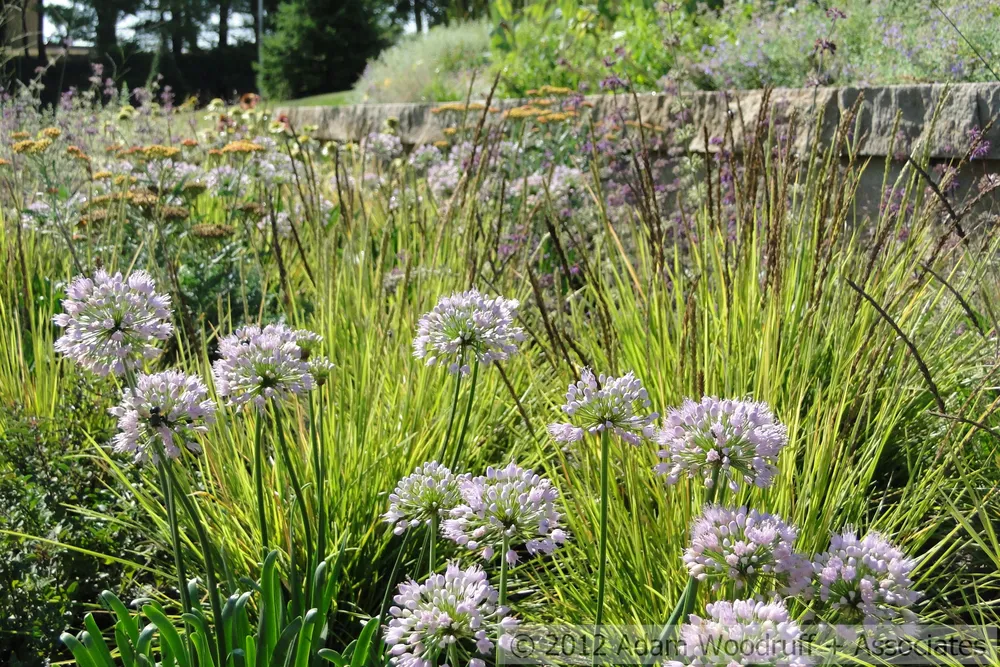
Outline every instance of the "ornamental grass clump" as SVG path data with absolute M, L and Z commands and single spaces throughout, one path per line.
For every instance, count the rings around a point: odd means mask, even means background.
M 675 484 L 682 475 L 702 477 L 707 488 L 712 488 L 718 481 L 724 481 L 734 493 L 742 483 L 764 488 L 771 484 L 777 471 L 776 464 L 778 455 L 788 442 L 786 427 L 778 422 L 768 406 L 764 403 L 739 400 L 725 400 L 706 396 L 698 403 L 687 398 L 680 408 L 669 410 L 657 439 L 663 449 L 658 453 L 663 462 L 656 467 L 657 471 L 665 475 L 668 484 Z
M 67 298 L 61 301 L 65 312 L 54 316 L 54 323 L 66 331 L 55 343 L 55 349 L 98 376 L 130 373 L 140 368 L 144 360 L 155 358 L 161 352 L 153 343 L 169 338 L 174 328 L 171 323 L 170 297 L 156 292 L 155 285 L 148 273 L 139 270 L 126 278 L 119 272 L 112 275 L 104 270 L 97 270 L 92 277 L 79 276 L 67 288 Z
M 489 637 L 488 629 L 495 626 L 501 630 L 499 644 L 506 649 L 519 622 L 498 601 L 499 592 L 490 585 L 485 571 L 479 565 L 463 569 L 456 563 L 449 563 L 444 573 L 433 574 L 421 583 L 411 580 L 400 584 L 389 613 L 391 617 L 384 635 L 393 664 L 399 667 L 425 667 L 438 664 L 454 665 L 466 664 L 470 667 L 485 667 L 486 663 L 481 656 L 488 656 L 494 651 L 494 644 Z
M 215 403 L 207 398 L 207 388 L 200 378 L 175 370 L 170 370 L 158 373 L 138 375 L 134 389 L 125 390 L 120 405 L 110 409 L 110 413 L 118 418 L 118 433 L 112 441 L 114 452 L 132 454 L 136 463 L 158 462 L 157 451 L 161 446 L 167 457 L 176 459 L 185 448 L 196 454 L 202 452 L 196 436 L 206 433 L 210 424 L 214 421 Z M 159 447 L 154 447 L 153 439 L 159 440 Z

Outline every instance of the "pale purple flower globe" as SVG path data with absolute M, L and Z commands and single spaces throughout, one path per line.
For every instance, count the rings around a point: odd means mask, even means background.
M 908 622 L 916 617 L 910 609 L 922 595 L 914 590 L 911 576 L 916 564 L 915 560 L 907 557 L 902 551 L 877 532 L 868 533 L 863 539 L 858 539 L 854 531 L 848 530 L 843 533 L 832 535 L 829 550 L 815 557 L 813 563 L 815 592 L 814 597 L 822 612 L 834 617 L 823 619 L 845 623 L 870 623 L 887 622 L 901 619 Z
M 617 378 L 602 374 L 597 378 L 590 369 L 583 369 L 580 381 L 569 385 L 563 410 L 570 418 L 570 422 L 549 424 L 548 431 L 556 441 L 569 443 L 581 440 L 586 433 L 597 434 L 606 429 L 632 445 L 638 445 L 645 439 L 652 437 L 654 430 L 652 423 L 658 416 L 655 412 L 645 413 L 651 403 L 641 381 L 631 372 Z
M 97 375 L 122 374 L 141 368 L 143 360 L 155 358 L 161 351 L 152 343 L 169 338 L 172 332 L 170 297 L 156 293 L 154 282 L 146 272 L 138 271 L 124 278 L 120 272 L 113 275 L 100 269 L 91 277 L 79 276 L 67 287 L 67 298 L 61 302 L 65 311 L 53 318 L 56 325 L 65 329 L 64 333 L 55 343 L 55 349 Z
M 402 155 L 403 149 L 402 143 L 399 137 L 393 134 L 378 132 L 370 132 L 362 142 L 362 148 L 365 153 L 370 155 L 379 160 L 387 162 Z
M 807 657 L 801 653 L 798 643 L 802 633 L 798 623 L 791 619 L 784 603 L 778 600 L 764 602 L 749 599 L 732 601 L 720 601 L 708 604 L 706 618 L 691 614 L 688 623 L 682 625 L 679 632 L 681 644 L 679 659 L 664 662 L 665 667 L 702 666 L 738 667 L 751 665 L 804 666 L 809 664 Z
M 172 370 L 158 373 L 137 375 L 135 389 L 125 389 L 121 403 L 108 411 L 118 418 L 118 432 L 112 441 L 114 452 L 132 454 L 136 463 L 158 460 L 154 439 L 158 439 L 166 456 L 171 459 L 179 457 L 183 448 L 199 454 L 201 449 L 197 441 L 198 435 L 207 432 L 209 425 L 214 421 L 215 403 L 207 398 L 207 388 L 199 377 Z
M 449 649 L 470 667 L 485 667 L 485 661 L 475 655 L 490 656 L 495 646 L 490 637 L 498 626 L 503 632 L 499 640 L 502 648 L 509 649 L 513 633 L 519 623 L 506 608 L 497 606 L 498 591 L 491 586 L 483 569 L 477 565 L 463 570 L 457 563 L 449 563 L 444 574 L 433 574 L 421 583 L 412 580 L 402 583 L 389 611 L 391 618 L 385 630 L 385 638 L 392 664 L 398 667 L 428 667 L 442 663 L 457 667 L 448 657 Z
M 524 338 L 523 330 L 514 324 L 519 304 L 517 300 L 500 297 L 489 298 L 475 289 L 465 292 L 457 293 L 441 298 L 433 310 L 423 315 L 418 322 L 417 334 L 413 341 L 414 357 L 425 359 L 428 366 L 446 362 L 450 372 L 468 374 L 470 369 L 464 354 L 469 353 L 485 365 L 495 361 L 504 361 L 517 352 L 517 346 Z
M 710 581 L 715 591 L 731 581 L 740 592 L 758 595 L 777 590 L 784 595 L 797 595 L 808 588 L 812 574 L 812 565 L 808 558 L 796 552 L 793 547 L 798 531 L 795 526 L 784 522 L 779 516 L 759 512 L 742 507 L 736 509 L 715 505 L 705 505 L 701 515 L 693 522 L 691 530 L 691 544 L 685 551 L 683 558 L 690 575 L 701 581 Z
M 504 556 L 511 565 L 519 560 L 516 548 L 522 546 L 530 555 L 551 553 L 568 537 L 561 526 L 561 516 L 554 506 L 560 496 L 551 481 L 513 463 L 503 468 L 488 468 L 486 476 L 460 480 L 461 502 L 451 510 L 450 517 L 442 524 L 442 536 L 478 553 L 485 559 L 490 560 L 506 540 L 509 549 Z
M 459 482 L 469 475 L 455 476 L 450 469 L 434 460 L 417 467 L 412 474 L 400 480 L 394 491 L 389 497 L 389 509 L 383 517 L 385 521 L 394 525 L 394 534 L 401 534 L 409 528 L 430 523 L 433 517 L 445 518 L 460 501 Z
M 271 399 L 282 401 L 311 391 L 316 385 L 312 372 L 318 359 L 310 359 L 311 352 L 321 340 L 318 335 L 308 331 L 292 329 L 283 324 L 272 324 L 264 327 L 252 326 L 243 327 L 219 342 L 220 358 L 212 365 L 218 394 L 228 399 L 229 404 L 236 407 L 251 404 L 262 407 Z
M 668 485 L 676 483 L 682 474 L 692 477 L 701 476 L 709 488 L 714 484 L 716 475 L 735 492 L 741 482 L 764 488 L 770 486 L 777 472 L 776 463 L 778 455 L 788 442 L 786 427 L 778 422 L 766 403 L 737 400 L 725 400 L 706 396 L 698 403 L 687 398 L 680 408 L 672 409 L 666 415 L 663 428 L 658 435 L 658 442 L 664 448 L 658 453 L 663 462 L 656 467 L 657 472 L 666 475 Z

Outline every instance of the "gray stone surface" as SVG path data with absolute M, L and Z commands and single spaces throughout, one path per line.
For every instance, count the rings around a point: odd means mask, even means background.
M 933 158 L 943 159 L 960 157 L 968 146 L 970 129 L 985 127 L 1000 114 L 1000 84 L 931 84 L 854 88 L 775 89 L 771 92 L 770 107 L 776 118 L 798 118 L 797 150 L 805 152 L 815 140 L 830 141 L 844 113 L 861 99 L 857 128 L 862 138 L 861 155 L 885 156 L 895 141 L 905 140 L 908 150 L 926 144 Z M 287 115 L 294 127 L 316 125 L 318 138 L 341 141 L 357 141 L 369 131 L 379 130 L 390 117 L 398 121 L 398 132 L 404 144 L 417 145 L 445 139 L 443 129 L 456 124 L 456 112 L 433 114 L 431 104 L 365 104 L 339 107 L 278 107 L 273 113 Z M 763 91 L 740 91 L 731 93 L 702 92 L 685 94 L 683 100 L 699 130 L 684 150 L 699 152 L 705 151 L 703 127 L 710 137 L 724 135 L 729 121 L 737 149 L 743 144 L 743 124 L 751 129 L 763 102 Z M 666 127 L 677 98 L 661 94 L 638 95 L 638 109 L 644 122 Z M 595 120 L 608 116 L 623 101 L 635 110 L 633 100 L 605 95 L 587 97 L 592 106 L 581 110 Z M 996 123 L 986 132 L 992 148 L 987 160 L 1000 160 L 1000 123 Z M 522 104 L 519 100 L 494 101 L 493 106 L 502 110 Z M 480 112 L 469 112 L 466 123 L 477 123 Z M 490 122 L 498 122 L 501 114 L 489 114 Z M 897 132 L 892 131 L 899 117 Z M 817 113 L 823 116 L 817 124 Z

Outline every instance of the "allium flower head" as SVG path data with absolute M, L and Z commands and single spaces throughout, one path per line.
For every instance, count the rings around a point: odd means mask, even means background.
M 432 517 L 445 518 L 460 501 L 459 481 L 469 476 L 455 476 L 450 469 L 435 461 L 418 466 L 412 474 L 400 480 L 394 491 L 389 497 L 390 502 L 388 511 L 383 518 L 394 525 L 394 534 L 401 534 L 408 528 L 430 523 Z
M 464 351 L 473 354 L 479 362 L 486 364 L 496 361 L 504 361 L 517 351 L 517 344 L 525 338 L 522 329 L 514 324 L 519 301 L 500 297 L 488 298 L 475 289 L 441 298 L 433 310 L 423 315 L 418 322 L 417 334 L 413 341 L 414 357 L 425 358 L 427 366 L 447 361 L 450 372 L 469 373 L 469 364 L 460 363 Z
M 666 667 L 680 667 L 686 665 L 736 667 L 754 665 L 796 666 L 809 664 L 807 658 L 799 653 L 796 646 L 802 631 L 797 623 L 790 619 L 784 603 L 777 600 L 765 603 L 750 599 L 709 603 L 706 608 L 708 615 L 704 618 L 692 614 L 688 622 L 680 627 L 680 638 L 682 645 L 680 649 L 681 659 L 665 662 Z
M 378 159 L 384 161 L 389 161 L 401 155 L 403 151 L 402 143 L 399 137 L 393 134 L 377 132 L 370 132 L 362 143 L 363 150 Z
M 494 645 L 490 637 L 497 625 L 505 632 L 500 639 L 501 647 L 508 648 L 518 621 L 508 614 L 508 609 L 497 606 L 498 592 L 490 584 L 482 567 L 474 566 L 463 570 L 455 563 L 449 563 L 445 573 L 432 575 L 420 583 L 413 580 L 400 584 L 398 593 L 394 598 L 395 605 L 389 611 L 391 618 L 385 630 L 385 639 L 393 664 L 399 667 L 429 667 L 440 663 L 452 647 L 463 659 L 468 658 L 468 667 L 485 667 L 485 662 L 480 658 L 470 657 L 476 653 L 487 656 L 493 652 Z
M 737 589 L 757 594 L 776 589 L 784 595 L 795 595 L 805 590 L 811 580 L 812 568 L 809 559 L 795 552 L 793 546 L 798 533 L 796 527 L 785 523 L 779 516 L 762 513 L 742 507 L 735 509 L 706 504 L 700 517 L 694 521 L 691 531 L 691 544 L 685 551 L 683 558 L 690 574 L 700 580 L 711 580 L 715 590 L 730 581 L 735 583 Z M 770 586 L 760 589 L 757 584 Z
M 631 372 L 616 378 L 602 374 L 597 378 L 590 369 L 584 369 L 578 382 L 569 385 L 563 410 L 570 418 L 570 423 L 552 423 L 547 428 L 555 440 L 561 442 L 574 442 L 583 438 L 586 433 L 597 434 L 606 429 L 633 445 L 637 445 L 654 434 L 652 423 L 657 417 L 657 413 L 644 413 L 651 403 L 641 381 Z
M 663 448 L 659 453 L 662 463 L 656 467 L 657 471 L 666 475 L 668 484 L 675 484 L 685 471 L 689 477 L 703 476 L 706 486 L 712 486 L 716 473 L 736 492 L 741 481 L 763 488 L 770 485 L 777 471 L 775 464 L 780 451 L 787 443 L 787 428 L 776 420 L 766 403 L 705 397 L 698 403 L 687 398 L 680 408 L 670 410 L 666 416 L 664 427 L 659 434 L 658 441 Z
M 242 327 L 219 342 L 220 359 L 213 364 L 213 372 L 219 393 L 228 399 L 231 405 L 238 406 L 252 403 L 261 408 L 270 399 L 284 400 L 294 395 L 302 395 L 313 389 L 316 383 L 312 374 L 318 360 L 309 358 L 309 353 L 321 339 L 318 335 L 308 331 L 292 329 L 283 324 L 272 324 L 264 327 L 252 326 Z
M 113 438 L 112 445 L 116 453 L 133 453 L 136 463 L 158 460 L 153 439 L 159 439 L 167 458 L 178 458 L 183 446 L 195 453 L 202 451 L 196 440 L 197 434 L 206 432 L 214 419 L 215 403 L 206 399 L 208 389 L 198 377 L 172 370 L 153 374 L 141 374 L 137 376 L 135 389 L 125 389 L 121 404 L 108 411 L 118 418 L 119 433 Z
M 167 339 L 172 334 L 170 296 L 156 293 L 154 281 L 145 271 L 137 271 L 125 279 L 120 272 L 113 275 L 99 269 L 92 277 L 76 277 L 67 289 L 67 298 L 62 301 L 65 312 L 54 317 L 54 324 L 67 330 L 55 343 L 55 349 L 71 358 L 89 370 L 101 376 L 111 373 L 120 374 L 139 368 L 143 360 L 157 356 L 160 350 L 152 345 L 154 341 Z
M 548 479 L 520 467 L 512 462 L 503 469 L 488 468 L 486 476 L 460 480 L 461 502 L 451 510 L 450 517 L 442 526 L 442 535 L 471 550 L 479 551 L 483 558 L 490 560 L 506 539 L 509 548 L 505 556 L 511 565 L 519 559 L 515 548 L 522 544 L 529 554 L 550 553 L 567 538 L 560 524 L 561 517 L 554 507 L 559 495 Z
M 912 620 L 914 614 L 908 609 L 918 601 L 920 593 L 914 590 L 911 575 L 916 563 L 879 533 L 869 533 L 862 539 L 858 539 L 853 531 L 832 535 L 829 550 L 815 557 L 813 564 L 817 601 L 828 608 L 844 623 L 870 623 L 891 621 L 900 618 L 907 621 Z

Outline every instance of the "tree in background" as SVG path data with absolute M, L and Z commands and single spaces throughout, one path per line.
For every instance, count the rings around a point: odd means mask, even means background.
M 264 38 L 264 50 L 260 81 L 262 90 L 273 99 L 288 99 L 349 88 L 362 72 L 369 58 L 374 57 L 386 46 L 391 32 L 388 18 L 392 7 L 374 0 L 345 0 L 335 3 L 324 0 L 290 0 L 279 5 L 275 19 L 273 32 Z

